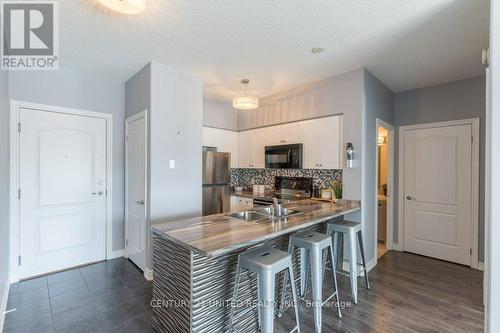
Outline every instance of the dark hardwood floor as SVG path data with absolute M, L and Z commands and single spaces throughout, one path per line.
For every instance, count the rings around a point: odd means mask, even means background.
M 366 290 L 363 279 L 359 278 L 359 303 L 343 309 L 341 321 L 335 314 L 335 309 L 323 308 L 323 332 L 483 332 L 482 273 L 463 266 L 411 254 L 390 251 L 380 258 L 377 267 L 369 273 L 372 290 Z M 6 314 L 4 332 L 150 332 L 151 311 L 150 304 L 152 284 L 143 280 L 141 272 L 130 262 L 122 258 L 21 282 L 11 286 L 7 310 L 17 309 Z M 300 314 L 302 332 L 313 332 L 313 309 L 302 303 Z M 285 332 L 294 325 L 292 311 L 288 310 L 281 319 L 276 318 L 276 332 Z M 348 278 L 338 276 L 342 302 L 350 302 Z

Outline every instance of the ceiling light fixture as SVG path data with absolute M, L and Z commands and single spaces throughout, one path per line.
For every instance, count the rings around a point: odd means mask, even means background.
M 316 46 L 312 48 L 311 51 L 314 54 L 323 53 L 321 52 L 325 51 L 325 48 L 322 46 Z
M 145 10 L 146 6 L 146 0 L 98 0 L 101 4 L 113 10 L 121 13 L 126 14 L 132 15 L 141 13 Z
M 254 96 L 248 95 L 248 90 L 249 80 L 247 79 L 242 79 L 239 94 L 234 98 L 233 99 L 233 107 L 237 109 L 244 109 L 244 110 L 257 108 L 259 106 L 259 102 L 258 97 Z

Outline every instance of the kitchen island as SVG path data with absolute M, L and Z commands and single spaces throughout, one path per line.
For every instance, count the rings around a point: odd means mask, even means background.
M 286 206 L 290 209 L 300 213 L 284 218 L 254 222 L 243 220 L 223 214 L 201 217 L 155 225 L 153 229 L 154 248 L 153 259 L 154 278 L 153 289 L 153 312 L 152 323 L 154 331 L 163 332 L 227 332 L 238 254 L 250 248 L 264 244 L 286 251 L 290 234 L 305 229 L 325 232 L 327 222 L 360 209 L 359 201 L 344 200 L 338 204 L 308 200 L 302 200 Z M 257 332 L 257 309 L 249 306 L 239 306 L 236 312 L 234 331 Z M 255 301 L 257 297 L 257 286 L 255 273 L 243 273 L 240 280 L 240 291 L 237 302 Z M 294 275 L 298 287 L 300 259 L 298 255 L 294 255 Z M 277 280 L 276 294 L 278 298 L 281 288 Z

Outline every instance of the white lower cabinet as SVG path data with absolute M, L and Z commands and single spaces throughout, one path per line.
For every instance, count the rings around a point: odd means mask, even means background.
M 237 211 L 241 211 L 251 209 L 253 208 L 253 199 L 251 198 L 244 197 L 233 195 L 232 195 L 230 199 L 230 209 L 232 212 Z

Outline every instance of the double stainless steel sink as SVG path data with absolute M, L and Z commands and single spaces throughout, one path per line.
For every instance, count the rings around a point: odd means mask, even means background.
M 250 222 L 271 222 L 277 219 L 281 219 L 301 214 L 303 213 L 302 211 L 294 210 L 287 208 L 283 208 L 281 215 L 274 215 L 274 208 L 271 206 L 268 207 L 263 207 L 248 211 L 237 212 L 231 213 L 227 213 L 226 216 L 243 220 Z

